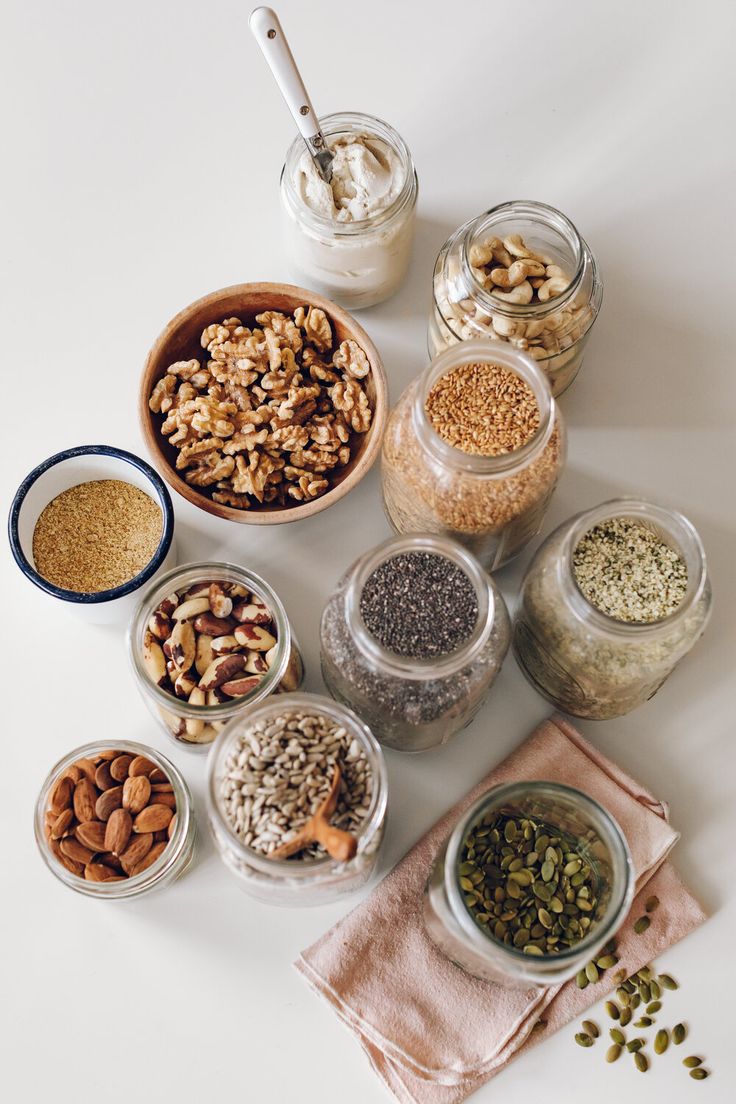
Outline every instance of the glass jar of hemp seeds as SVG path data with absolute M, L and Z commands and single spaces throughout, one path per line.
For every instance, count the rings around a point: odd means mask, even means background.
M 696 530 L 684 516 L 632 497 L 604 503 L 565 522 L 539 548 L 526 573 L 514 624 L 514 652 L 525 676 L 541 694 L 565 713 L 588 719 L 606 719 L 624 715 L 651 698 L 703 633 L 711 611 L 711 592 L 703 547 Z
M 566 443 L 564 424 L 541 367 L 523 351 L 487 340 L 466 341 L 445 351 L 406 389 L 388 419 L 382 451 L 382 485 L 385 510 L 392 527 L 400 533 L 422 532 L 448 535 L 463 544 L 489 572 L 499 568 L 520 552 L 539 531 L 565 459 Z
M 615 820 L 592 797 L 565 785 L 549 781 L 523 781 L 492 787 L 462 815 L 436 859 L 424 893 L 423 915 L 428 936 L 447 957 L 474 976 L 514 988 L 558 985 L 572 977 L 612 939 L 629 911 L 636 881 L 627 842 Z
M 561 212 L 548 205 L 529 201 L 510 201 L 497 206 L 464 224 L 447 240 L 436 261 L 433 282 L 434 296 L 428 331 L 430 357 L 461 341 L 485 336 L 527 351 L 539 364 L 549 380 L 553 396 L 560 396 L 575 379 L 583 360 L 584 349 L 601 306 L 603 290 L 595 257 L 571 221 Z
M 343 577 L 324 610 L 321 623 L 321 659 L 323 678 L 332 696 L 355 711 L 383 745 L 402 751 L 421 751 L 443 744 L 472 721 L 500 669 L 509 645 L 509 620 L 504 600 L 489 576 L 463 547 L 445 538 L 420 535 L 391 539 L 361 557 Z

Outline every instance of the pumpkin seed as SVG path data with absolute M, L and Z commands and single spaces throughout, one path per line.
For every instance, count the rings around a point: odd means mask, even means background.
M 660 1011 L 662 1006 L 661 1001 L 655 1000 L 648 1004 L 646 1008 L 646 1013 L 650 1016 L 659 1011 Z
M 618 963 L 618 957 L 612 954 L 608 954 L 596 960 L 596 964 L 599 969 L 606 970 L 614 966 Z
M 651 921 L 648 915 L 643 915 L 634 923 L 634 932 L 637 934 L 643 934 L 649 928 Z
M 626 1046 L 627 1051 L 631 1053 L 635 1053 L 639 1051 L 645 1044 L 646 1040 L 640 1037 L 632 1040 L 627 1043 Z
M 615 1020 L 619 1020 L 620 1016 L 620 1010 L 617 1004 L 610 1000 L 605 1002 L 604 1006 L 605 1010 L 610 1017 Z
M 659 898 L 655 895 L 651 895 L 645 903 L 645 909 L 647 913 L 655 912 L 660 903 Z
M 654 1049 L 656 1054 L 661 1055 L 668 1049 L 670 1039 L 669 1032 L 665 1029 L 661 1029 L 657 1031 L 654 1042 Z
M 687 1029 L 683 1023 L 677 1023 L 672 1030 L 672 1040 L 675 1045 L 680 1045 L 684 1040 L 687 1033 Z
M 691 1069 L 689 1075 L 692 1078 L 696 1080 L 703 1080 L 709 1076 L 708 1071 L 701 1067 L 696 1067 L 698 1068 Z
M 660 974 L 658 980 L 660 986 L 668 990 L 676 990 L 680 987 L 676 980 L 667 974 Z
M 634 1026 L 638 1028 L 648 1027 L 652 1025 L 654 1021 L 650 1017 L 646 1016 L 642 1016 L 641 1018 L 634 1022 Z
M 579 989 L 584 989 L 589 983 L 589 981 L 585 969 L 581 969 L 576 976 L 576 983 Z
M 592 1046 L 594 1043 L 594 1039 L 588 1033 L 580 1032 L 575 1034 L 575 1041 L 582 1047 L 586 1048 Z
M 612 1063 L 618 1060 L 622 1052 L 622 1047 L 619 1045 L 613 1044 L 606 1050 L 606 1060 L 608 1063 Z
M 649 985 L 650 993 L 652 998 L 658 1000 L 661 995 L 661 991 L 660 987 L 656 981 L 652 980 Z
M 702 1065 L 702 1058 L 695 1056 L 689 1056 L 683 1060 L 683 1065 L 688 1068 L 696 1068 Z
M 626 1043 L 626 1038 L 623 1032 L 616 1028 L 609 1029 L 609 1035 L 612 1041 L 620 1046 L 624 1046 Z
M 583 1020 L 581 1026 L 584 1032 L 594 1038 L 598 1038 L 600 1034 L 598 1026 L 592 1020 Z
M 585 968 L 586 975 L 591 983 L 596 983 L 599 979 L 599 972 L 594 962 L 589 962 Z
M 638 1050 L 634 1055 L 634 1059 L 637 1070 L 641 1072 L 646 1072 L 649 1067 L 649 1062 L 646 1056 Z
M 630 1007 L 625 1007 L 621 1009 L 619 1021 L 621 1026 L 627 1026 L 630 1022 L 632 1018 L 632 1013 Z
M 631 998 L 631 994 L 623 986 L 616 989 L 616 997 L 619 1003 L 623 1006 L 629 1006 Z

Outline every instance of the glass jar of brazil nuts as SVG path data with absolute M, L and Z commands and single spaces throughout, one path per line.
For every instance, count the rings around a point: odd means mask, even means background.
M 458 821 L 434 863 L 425 891 L 422 910 L 428 935 L 441 951 L 463 969 L 480 978 L 516 988 L 557 985 L 574 976 L 613 936 L 629 911 L 636 883 L 627 843 L 617 823 L 595 800 L 577 790 L 555 782 L 527 781 L 496 786 L 479 798 Z
M 384 506 L 392 527 L 400 533 L 427 532 L 448 535 L 467 547 L 488 571 L 495 571 L 520 552 L 539 531 L 566 457 L 566 435 L 563 421 L 540 366 L 525 353 L 507 344 L 480 339 L 459 343 L 441 353 L 404 392 L 389 416 L 383 440 L 381 469 Z M 432 403 L 439 390 L 443 392 L 444 418 L 434 418 Z M 479 432 L 486 435 L 484 447 L 492 452 L 484 455 L 476 444 Z M 453 437 L 445 431 L 451 407 Z M 488 377 L 502 382 L 487 388 Z
M 449 238 L 438 255 L 434 271 L 433 304 L 427 333 L 430 357 L 458 341 L 487 336 L 528 352 L 547 374 L 555 398 L 564 392 L 578 374 L 589 334 L 600 309 L 603 290 L 595 257 L 570 220 L 558 210 L 545 204 L 528 201 L 510 201 L 497 206 L 464 224 Z
M 391 539 L 363 555 L 343 576 L 324 610 L 321 623 L 321 662 L 324 681 L 333 697 L 351 707 L 365 721 L 382 744 L 400 751 L 422 751 L 445 743 L 474 719 L 503 663 L 509 644 L 509 619 L 504 600 L 492 580 L 462 546 L 445 538 L 422 535 Z
M 128 635 L 129 655 L 136 683 L 148 707 L 169 736 L 194 750 L 210 744 L 231 717 L 271 694 L 296 690 L 305 676 L 301 654 L 283 604 L 268 583 L 252 571 L 228 563 L 200 562 L 177 568 L 160 578 L 144 595 L 131 622 Z M 185 622 L 186 634 L 175 628 Z M 218 587 L 211 598 L 210 586 Z
M 651 698 L 702 634 L 708 622 L 712 600 L 703 547 L 696 530 L 684 516 L 632 497 L 609 501 L 567 520 L 542 543 L 526 571 L 514 624 L 514 651 L 527 680 L 545 697 L 565 713 L 588 719 L 607 719 L 624 715 Z M 674 559 L 681 575 L 678 605 L 662 618 L 639 622 L 622 620 L 596 607 L 577 581 L 574 563 L 576 550 L 587 533 L 598 533 L 615 541 L 614 549 L 632 539 L 630 526 L 634 524 L 633 538 L 649 533 L 670 562 Z M 630 576 L 633 569 L 641 571 L 643 557 L 636 563 L 615 566 L 614 581 Z M 642 574 L 638 584 L 639 595 L 647 595 L 662 581 L 657 577 L 652 585 Z M 647 551 L 646 539 L 641 549 L 641 558 Z
M 34 820 L 34 833 L 41 856 L 51 871 L 64 885 L 84 895 L 104 900 L 132 898 L 170 884 L 186 870 L 193 856 L 196 827 L 191 795 L 184 778 L 171 761 L 150 747 L 131 741 L 88 743 L 65 755 L 50 771 L 41 788 L 37 802 Z M 66 775 L 72 782 L 81 775 L 75 764 L 80 763 L 94 775 L 95 765 L 109 760 L 114 750 L 121 761 L 142 756 L 156 771 L 152 778 L 150 801 L 156 800 L 155 786 L 161 784 L 165 778 L 170 786 L 167 796 L 175 813 L 168 830 L 157 833 L 146 841 L 149 847 L 156 845 L 161 852 L 157 859 L 140 872 L 110 880 L 89 880 L 82 865 L 86 848 L 71 853 L 76 857 L 70 861 L 64 854 L 65 837 L 56 841 L 49 825 L 49 810 L 61 779 Z M 86 857 L 96 864 L 112 861 L 114 856 L 90 852 Z M 102 832 L 102 825 L 96 819 L 91 825 Z M 159 835 L 169 840 L 165 848 L 163 841 L 155 843 Z M 119 875 L 123 872 L 118 864 L 113 873 Z M 143 838 L 132 834 L 131 840 Z M 147 857 L 143 843 L 143 857 Z
M 248 894 L 266 903 L 291 906 L 323 904 L 362 887 L 373 874 L 384 833 L 387 804 L 387 777 L 384 756 L 369 729 L 351 711 L 325 697 L 312 694 L 281 694 L 246 710 L 228 724 L 212 748 L 208 757 L 206 793 L 210 831 L 222 860 Z M 299 815 L 298 827 L 319 808 L 336 765 L 342 770 L 338 801 L 330 823 L 352 833 L 357 844 L 353 857 L 341 862 L 316 846 L 285 858 L 269 857 L 274 844 L 290 836 Z

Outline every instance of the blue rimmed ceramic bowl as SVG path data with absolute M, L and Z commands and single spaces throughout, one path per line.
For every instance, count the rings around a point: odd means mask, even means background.
M 117 447 L 105 445 L 83 445 L 61 451 L 45 460 L 29 473 L 19 487 L 12 502 L 8 523 L 10 547 L 17 564 L 27 579 L 47 594 L 66 603 L 68 608 L 90 622 L 107 623 L 129 620 L 141 587 L 176 563 L 174 537 L 174 512 L 170 495 L 164 483 L 151 466 L 138 456 Z M 115 588 L 93 593 L 82 593 L 61 588 L 44 579 L 35 568 L 33 557 L 33 535 L 39 516 L 48 503 L 64 491 L 80 483 L 103 479 L 117 479 L 138 487 L 160 505 L 163 518 L 162 537 L 153 558 L 139 574 Z

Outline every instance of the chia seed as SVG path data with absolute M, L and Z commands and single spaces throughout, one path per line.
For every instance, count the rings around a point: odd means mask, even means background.
M 661 620 L 674 613 L 681 604 L 687 591 L 688 577 L 686 564 L 679 554 L 652 531 L 639 523 L 620 517 L 615 517 L 593 527 L 580 539 L 573 553 L 573 569 L 576 581 L 586 599 L 601 612 L 617 620 L 632 623 L 649 623 Z
M 366 627 L 382 646 L 400 656 L 421 660 L 446 656 L 456 651 L 471 635 L 478 621 L 478 603 L 473 585 L 465 572 L 449 559 L 436 553 L 417 551 L 399 554 L 381 564 L 369 577 L 364 586 L 360 600 L 360 611 Z

